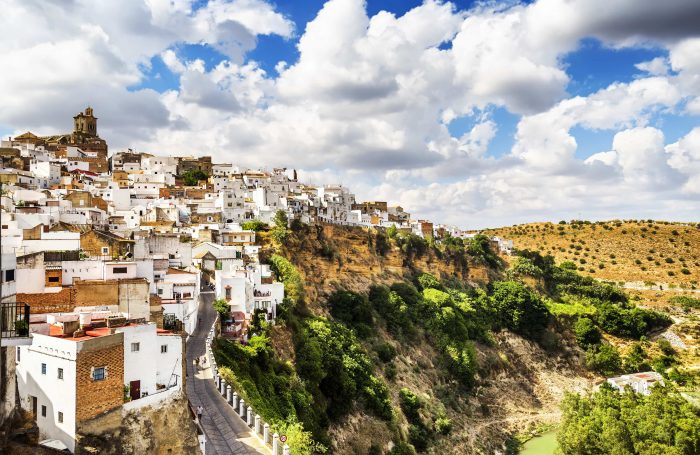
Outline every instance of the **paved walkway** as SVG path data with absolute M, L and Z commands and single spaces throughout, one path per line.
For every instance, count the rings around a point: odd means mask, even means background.
M 193 334 L 187 342 L 187 394 L 191 404 L 195 409 L 201 404 L 204 409 L 202 420 L 202 424 L 206 438 L 206 455 L 239 455 L 258 454 L 271 455 L 271 450 L 263 444 L 218 391 L 213 380 L 212 372 L 208 363 L 205 369 L 194 370 L 193 360 L 204 355 L 207 335 L 216 317 L 212 304 L 214 297 L 213 293 L 204 288 L 200 298 L 200 304 L 198 315 L 201 320 Z

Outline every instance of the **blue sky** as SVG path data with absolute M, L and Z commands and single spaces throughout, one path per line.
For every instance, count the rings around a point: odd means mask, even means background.
M 658 46 L 649 45 L 627 48 L 613 48 L 594 38 L 583 38 L 577 48 L 562 57 L 562 65 L 571 79 L 566 88 L 567 96 L 586 96 L 617 82 L 627 83 L 645 74 L 634 65 L 660 57 L 668 57 L 668 51 Z M 275 3 L 276 10 L 293 21 L 295 28 L 294 37 L 286 38 L 276 34 L 258 35 L 256 48 L 246 54 L 246 60 L 254 61 L 272 77 L 278 77 L 276 66 L 281 60 L 292 66 L 299 58 L 297 47 L 299 37 L 303 34 L 307 23 L 314 19 L 326 0 L 306 0 L 302 1 L 279 1 Z M 489 156 L 501 157 L 509 153 L 514 143 L 519 116 L 500 106 L 491 106 L 486 109 L 489 116 L 497 125 L 496 135 L 488 146 Z M 595 153 L 608 150 L 615 133 L 613 129 L 589 129 L 576 125 L 571 131 L 579 146 L 575 156 L 584 159 Z M 141 83 L 131 86 L 131 90 L 149 88 L 157 91 L 176 90 L 179 86 L 179 77 L 166 67 L 159 55 L 150 59 L 150 67 L 143 66 L 144 78 Z M 206 69 L 210 70 L 228 57 L 207 44 L 177 44 L 174 49 L 183 60 L 190 61 L 200 58 L 205 64 Z M 663 128 L 669 139 L 676 140 L 689 132 L 698 122 L 698 117 L 667 113 L 652 118 L 652 123 Z M 381 11 L 388 11 L 399 17 L 421 4 L 423 0 L 368 0 L 366 6 L 370 17 Z M 472 116 L 460 117 L 447 125 L 451 135 L 457 138 L 468 131 L 483 117 L 484 111 L 479 111 Z M 453 1 L 456 10 L 467 10 L 475 5 L 475 1 Z M 203 7 L 207 2 L 202 1 L 195 3 L 195 9 Z M 443 46 L 450 47 L 449 41 Z

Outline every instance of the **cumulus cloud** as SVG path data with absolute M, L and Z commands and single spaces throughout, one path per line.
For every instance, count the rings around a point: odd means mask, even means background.
M 71 116 L 90 102 L 101 118 L 99 127 L 113 149 L 126 146 L 161 154 L 209 153 L 218 161 L 232 161 L 248 167 L 275 166 L 298 167 L 302 176 L 318 183 L 336 181 L 352 187 L 362 199 L 386 199 L 433 220 L 473 226 L 573 217 L 685 217 L 698 212 L 700 132 L 697 128 L 671 145 L 655 120 L 659 114 L 700 114 L 700 39 L 698 25 L 700 6 L 696 0 L 653 2 L 594 0 L 538 0 L 534 2 L 479 3 L 470 10 L 460 10 L 448 1 L 428 0 L 400 16 L 383 10 L 370 18 L 363 0 L 328 0 L 310 23 L 295 25 L 266 0 L 135 0 L 124 2 L 51 2 L 7 0 L 0 21 L 6 36 L 0 43 L 4 71 L 0 72 L 0 126 L 43 133 L 68 129 Z M 566 91 L 573 78 L 562 61 L 585 38 L 596 38 L 612 48 L 649 46 L 665 50 L 667 55 L 635 65 L 644 74 L 628 82 L 617 82 L 588 95 L 569 97 Z M 297 40 L 298 60 L 276 64 L 277 77 L 246 57 L 262 34 Z M 496 106 L 519 116 L 512 149 L 496 159 L 488 152 L 501 127 L 491 115 Z M 575 129 L 615 132 L 613 142 L 584 160 L 579 158 Z M 146 80 L 152 58 L 158 58 L 177 79 L 178 85 L 161 93 L 138 87 Z M 210 47 L 225 57 L 217 64 L 189 58 L 182 50 L 187 43 Z M 472 127 L 455 137 L 450 132 L 450 123 L 467 116 Z

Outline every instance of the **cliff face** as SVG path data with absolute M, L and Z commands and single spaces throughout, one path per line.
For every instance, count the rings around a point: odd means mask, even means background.
M 390 247 L 383 255 L 377 252 L 377 234 L 372 230 L 356 227 L 351 228 L 332 225 L 307 226 L 301 234 L 290 236 L 284 247 L 284 254 L 297 268 L 304 278 L 307 302 L 311 308 L 317 309 L 319 298 L 341 288 L 358 292 L 366 292 L 372 284 L 391 284 L 405 279 L 417 270 L 430 273 L 441 279 L 454 279 L 475 285 L 485 284 L 494 276 L 494 272 L 481 265 L 438 258 L 432 248 L 421 255 L 415 255 L 409 259 L 405 253 L 395 246 Z
M 389 376 L 387 366 L 375 358 L 375 372 L 388 384 L 394 408 L 400 409 L 399 390 L 407 388 L 419 394 L 424 407 L 422 413 L 427 421 L 443 415 L 452 421 L 453 429 L 449 435 L 436 437 L 425 452 L 439 454 L 485 453 L 505 452 L 505 442 L 515 433 L 529 430 L 535 424 L 556 422 L 559 415 L 558 404 L 565 390 L 587 390 L 592 384 L 592 376 L 580 367 L 580 351 L 562 327 L 553 326 L 548 330 L 545 343 L 537 344 L 506 331 L 494 334 L 493 342 L 488 345 L 476 343 L 479 367 L 477 386 L 471 392 L 461 388 L 441 365 L 440 354 L 431 343 L 429 334 L 408 344 L 399 342 L 378 326 L 378 341 L 360 340 L 371 353 L 378 342 L 390 343 L 398 352 L 392 363 L 395 371 Z M 500 273 L 470 259 L 460 260 L 449 259 L 430 248 L 422 254 L 410 257 L 392 242 L 384 254 L 377 253 L 377 234 L 372 230 L 325 225 L 305 228 L 303 232 L 291 235 L 281 253 L 294 264 L 304 280 L 306 306 L 316 315 L 328 315 L 325 298 L 339 288 L 366 294 L 372 284 L 390 285 L 421 272 L 431 273 L 444 282 L 460 282 L 474 286 L 482 286 L 500 277 Z M 406 439 L 411 425 L 400 416 L 395 428 L 358 408 L 328 428 L 334 454 L 388 453 L 399 433 Z M 278 356 L 293 362 L 293 344 L 288 329 L 280 327 L 275 329 L 272 341 Z M 533 288 L 542 284 L 533 282 Z

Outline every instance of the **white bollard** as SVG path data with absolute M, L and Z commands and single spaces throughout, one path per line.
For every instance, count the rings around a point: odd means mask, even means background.
M 260 415 L 256 414 L 255 416 L 254 423 L 254 430 L 257 436 L 258 435 L 259 437 L 260 433 L 260 425 L 261 419 Z
M 242 418 L 244 416 L 245 410 L 245 400 L 241 398 L 240 402 L 239 403 L 239 414 Z
M 278 433 L 275 432 L 273 435 L 272 446 L 272 451 L 273 455 L 279 455 L 278 448 L 279 450 L 279 437 Z
M 284 444 L 283 449 L 283 455 L 290 455 L 290 447 L 286 444 Z
M 233 392 L 231 404 L 235 411 L 238 407 L 238 394 L 235 392 Z
M 226 389 L 227 385 L 224 379 L 222 377 L 221 386 L 221 390 L 220 390 L 222 395 L 225 396 L 226 394 Z
M 247 417 L 246 422 L 249 427 L 251 427 L 253 423 L 253 410 L 251 406 L 248 406 L 247 409 Z
M 226 399 L 228 403 L 231 403 L 232 399 L 232 389 L 230 385 L 227 385 L 226 388 Z
M 269 425 L 268 423 L 265 423 L 263 427 L 263 441 L 266 445 L 267 444 L 270 442 Z

